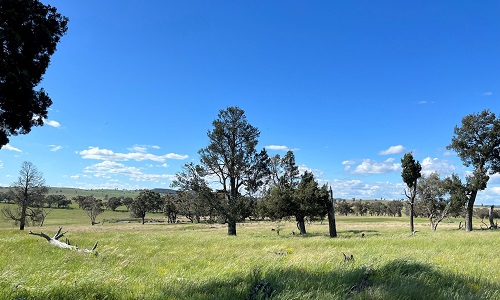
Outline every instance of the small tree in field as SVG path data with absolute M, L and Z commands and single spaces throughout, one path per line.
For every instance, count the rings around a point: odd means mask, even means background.
M 103 204 L 102 200 L 96 198 L 92 196 L 77 196 L 72 198 L 72 199 L 80 205 L 78 206 L 84 210 L 85 210 L 91 221 L 91 225 L 99 224 L 96 221 L 96 217 L 104 211 Z
M 162 208 L 162 199 L 160 194 L 156 192 L 149 190 L 143 190 L 133 201 L 130 206 L 131 214 L 136 217 L 141 218 L 143 224 L 145 223 L 145 219 L 146 213 L 159 210 Z
M 435 231 L 440 222 L 446 217 L 447 217 L 452 207 L 450 199 L 444 198 L 447 193 L 445 181 L 441 180 L 438 173 L 433 172 L 428 176 L 423 176 L 420 180 L 417 189 L 417 204 L 422 208 L 422 212 L 429 220 L 432 230 Z
M 49 190 L 45 185 L 45 181 L 42 173 L 38 171 L 36 167 L 30 162 L 22 162 L 22 165 L 18 179 L 10 188 L 11 198 L 17 206 L 16 210 L 9 207 L 2 208 L 2 212 L 5 217 L 9 219 L 14 220 L 16 225 L 19 224 L 19 229 L 24 231 L 27 221 L 32 221 L 33 225 L 40 222 L 43 215 L 43 210 L 44 194 Z
M 419 162 L 414 160 L 413 156 L 411 152 L 405 154 L 401 161 L 402 167 L 402 171 L 401 175 L 404 181 L 407 186 L 407 188 L 404 192 L 408 200 L 410 207 L 410 229 L 413 235 L 414 231 L 414 204 L 417 193 L 417 181 L 421 176 L 421 166 Z

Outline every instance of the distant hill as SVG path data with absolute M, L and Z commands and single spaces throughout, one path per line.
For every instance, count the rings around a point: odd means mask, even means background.
M 85 189 L 62 187 L 49 187 L 48 195 L 63 195 L 70 199 L 76 196 L 93 196 L 99 199 L 108 199 L 112 197 L 123 198 L 129 197 L 133 198 L 139 195 L 140 191 L 139 189 L 135 190 L 111 189 Z M 173 189 L 157 188 L 152 189 L 152 190 L 161 194 L 174 194 L 177 192 Z M 6 192 L 9 187 L 0 187 L 0 192 Z

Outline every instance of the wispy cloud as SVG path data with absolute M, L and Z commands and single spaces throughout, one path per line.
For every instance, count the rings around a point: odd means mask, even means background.
M 56 145 L 47 145 L 52 148 L 49 150 L 55 152 L 63 148 L 62 146 Z
M 286 146 L 282 145 L 269 145 L 264 147 L 265 149 L 277 151 L 296 151 L 301 149 L 295 148 L 290 148 Z
M 494 94 L 490 91 L 486 92 L 485 93 L 484 91 L 483 96 L 488 96 L 486 97 L 491 96 Z
M 85 159 L 93 159 L 109 161 L 126 161 L 130 160 L 141 161 L 149 160 L 163 163 L 167 159 L 183 160 L 188 158 L 188 155 L 182 155 L 173 153 L 169 153 L 164 155 L 156 155 L 148 153 L 141 147 L 136 146 L 128 150 L 136 151 L 135 152 L 123 153 L 116 153 L 111 150 L 107 149 L 101 149 L 98 147 L 89 147 L 89 149 L 78 152 Z
M 390 155 L 402 153 L 404 150 L 405 152 L 405 147 L 401 145 L 398 145 L 394 146 L 390 146 L 388 149 L 380 151 L 379 154 L 380 155 Z
M 50 126 L 57 128 L 61 127 L 61 124 L 58 122 L 54 120 L 50 120 L 46 119 L 45 121 L 44 119 L 44 123 Z
M 17 152 L 21 152 L 23 151 L 19 149 L 14 147 L 9 144 L 7 144 L 3 146 L 2 149 L 4 149 Z
M 427 101 L 423 100 L 421 101 L 419 101 L 418 104 L 420 105 L 424 105 L 428 103 Z

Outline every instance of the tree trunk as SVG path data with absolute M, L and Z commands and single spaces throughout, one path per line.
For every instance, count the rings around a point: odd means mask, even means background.
M 27 208 L 27 207 L 23 202 L 23 205 L 21 209 L 20 223 L 20 230 L 24 230 L 25 226 L 27 213 L 26 214 Z
M 468 231 L 472 231 L 473 229 L 472 225 L 473 213 L 474 204 L 477 193 L 477 191 L 472 191 L 468 202 L 467 204 L 466 213 L 466 219 L 465 230 Z
M 326 203 L 327 209 L 328 218 L 329 226 L 329 234 L 331 238 L 337 237 L 336 224 L 334 207 L 333 202 L 333 196 L 331 188 L 330 187 L 330 191 L 329 198 Z
M 232 177 L 230 179 L 230 188 L 231 188 L 230 192 L 229 201 L 228 222 L 228 235 L 232 236 L 236 236 L 237 235 L 236 228 L 236 200 L 238 195 L 236 187 L 236 179 Z
M 412 234 L 414 231 L 414 211 L 413 206 L 414 208 L 414 204 L 413 197 L 410 201 L 410 230 Z
M 302 234 L 306 234 L 305 221 L 303 217 L 298 217 L 297 219 L 296 217 L 297 223 L 297 227 L 301 235 Z
M 236 221 L 234 217 L 232 215 L 228 217 L 228 235 L 232 236 L 236 236 Z

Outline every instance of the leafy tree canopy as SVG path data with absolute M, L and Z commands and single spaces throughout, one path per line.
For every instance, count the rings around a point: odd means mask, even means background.
M 0 147 L 7 144 L 11 135 L 26 134 L 30 132 L 32 126 L 41 126 L 47 116 L 48 109 L 53 102 L 43 88 L 35 90 L 50 63 L 50 57 L 56 50 L 56 46 L 60 39 L 67 31 L 68 18 L 63 16 L 57 12 L 56 8 L 43 4 L 37 0 L 1 0 L 0 5 L 0 38 L 2 46 L 0 54 Z

